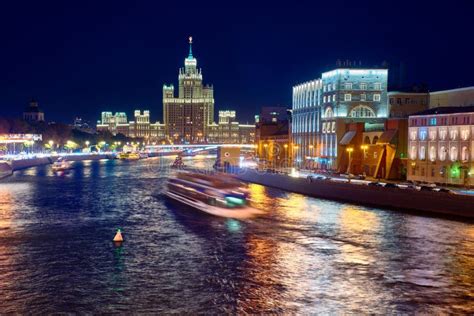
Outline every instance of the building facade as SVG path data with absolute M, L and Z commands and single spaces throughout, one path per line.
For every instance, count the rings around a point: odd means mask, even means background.
M 427 92 L 408 92 L 392 91 L 388 93 L 389 105 L 389 118 L 408 118 L 408 116 L 425 110 L 429 108 L 430 94 Z
M 455 107 L 474 106 L 474 87 L 465 87 L 463 88 L 453 89 L 447 90 L 430 92 L 430 108 L 443 107 Z
M 291 145 L 291 113 L 284 107 L 264 107 L 256 118 L 256 134 L 255 138 L 256 150 L 256 155 L 258 159 L 260 168 L 268 168 L 279 169 L 288 167 L 292 165 L 292 160 L 293 154 L 299 147 Z
M 102 112 L 101 116 L 102 120 L 98 121 L 96 127 L 97 132 L 102 132 L 107 131 L 114 135 L 121 134 L 127 137 L 144 139 L 143 140 L 148 143 L 165 141 L 166 138 L 165 133 L 165 125 L 159 122 L 150 123 L 150 112 L 146 110 L 142 112 L 139 110 L 134 110 L 134 121 L 127 121 L 127 115 L 123 112 L 117 112 L 114 114 L 111 112 Z
M 255 141 L 255 125 L 244 124 L 240 124 L 236 119 L 236 111 L 225 110 L 223 111 L 219 111 L 219 118 L 218 123 L 209 124 L 208 128 L 208 132 L 207 143 L 233 144 L 253 144 Z
M 166 136 L 174 143 L 203 143 L 207 142 L 209 131 L 208 126 L 213 123 L 214 113 L 214 104 L 213 87 L 208 85 L 203 86 L 202 70 L 197 68 L 197 60 L 192 53 L 192 38 L 189 39 L 189 54 L 184 63 L 184 68 L 180 68 L 178 79 L 178 97 L 174 97 L 174 85 L 163 85 L 163 111 Z
M 462 107 L 443 107 L 430 109 L 409 117 L 408 152 L 409 158 L 407 178 L 411 180 L 431 183 L 474 186 L 474 136 L 474 106 L 464 106 Z
M 351 132 L 347 130 L 347 123 L 354 122 L 383 125 L 384 120 L 388 117 L 389 113 L 387 95 L 387 85 L 388 73 L 387 69 L 359 69 L 339 68 L 322 74 L 321 78 L 306 82 L 293 87 L 293 95 L 292 142 L 297 149 L 294 154 L 297 165 L 341 171 L 341 156 L 337 154 L 351 143 Z M 340 143 L 344 138 L 344 144 Z
M 23 113 L 23 118 L 25 121 L 32 122 L 42 122 L 45 120 L 44 117 L 44 112 L 39 108 L 38 103 L 37 101 L 33 100 L 29 103 L 29 105 L 25 110 Z

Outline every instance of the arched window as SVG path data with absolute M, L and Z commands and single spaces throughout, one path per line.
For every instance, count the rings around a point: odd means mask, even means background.
M 325 111 L 325 118 L 330 118 L 334 117 L 334 113 L 331 107 L 328 107 Z
M 374 136 L 372 143 L 372 144 L 376 144 L 379 138 L 378 136 Z
M 419 155 L 420 160 L 425 160 L 425 155 L 426 153 L 425 146 L 420 146 Z
M 417 149 L 416 146 L 411 146 L 410 153 L 410 159 L 412 160 L 416 160 L 417 153 Z
M 369 136 L 365 136 L 364 140 L 364 144 L 371 144 L 370 137 Z
M 461 153 L 461 159 L 463 162 L 467 162 L 469 159 L 469 152 L 467 147 L 465 146 L 463 146 Z
M 451 161 L 456 161 L 458 157 L 458 150 L 456 146 L 452 146 L 450 150 L 450 157 Z
M 351 110 L 349 114 L 349 117 L 358 118 L 371 118 L 376 117 L 375 113 L 370 107 L 363 105 L 358 105 Z
M 430 161 L 434 162 L 436 159 L 436 150 L 435 146 L 431 146 L 430 149 L 429 155 Z
M 445 146 L 441 146 L 439 150 L 439 158 L 441 161 L 445 161 L 447 152 L 447 150 Z

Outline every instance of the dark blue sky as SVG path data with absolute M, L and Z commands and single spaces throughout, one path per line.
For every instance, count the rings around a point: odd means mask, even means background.
M 217 109 L 235 109 L 241 121 L 250 120 L 260 107 L 266 105 L 291 105 L 291 87 L 296 83 L 316 78 L 321 72 L 334 67 L 337 59 L 361 60 L 365 66 L 379 65 L 386 60 L 397 69 L 400 63 L 404 64 L 406 84 L 424 82 L 433 90 L 474 85 L 473 0 L 452 1 L 436 6 L 433 1 L 313 1 L 290 1 L 280 5 L 278 1 L 191 1 L 4 1 L 0 6 L 0 116 L 18 116 L 31 97 L 37 98 L 48 120 L 70 121 L 76 115 L 95 121 L 103 110 L 132 112 L 135 108 L 150 109 L 153 120 L 162 120 L 162 83 L 177 83 L 177 72 L 187 54 L 187 37 L 192 34 L 194 41 L 194 54 L 203 70 L 204 82 L 214 84 Z

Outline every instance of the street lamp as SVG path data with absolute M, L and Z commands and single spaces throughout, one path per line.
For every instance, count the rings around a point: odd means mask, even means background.
M 87 147 L 91 144 L 89 143 L 91 142 L 87 141 L 85 143 Z
M 293 148 L 293 149 L 295 152 L 293 155 L 297 156 L 297 152 L 299 148 L 299 146 L 298 145 L 294 145 Z M 298 162 L 297 161 L 296 157 L 295 156 L 294 161 Z
M 349 161 L 347 170 L 347 174 L 348 172 L 350 175 L 351 162 L 352 157 L 352 153 L 354 149 L 351 147 L 347 147 L 349 148 L 346 148 L 347 153 L 348 151 Z

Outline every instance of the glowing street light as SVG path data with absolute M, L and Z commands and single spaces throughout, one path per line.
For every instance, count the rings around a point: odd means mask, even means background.
M 87 147 L 91 144 L 89 143 L 91 142 L 87 141 L 85 143 Z
M 348 151 L 349 161 L 347 171 L 347 173 L 351 174 L 350 173 L 351 163 L 352 157 L 352 153 L 354 149 L 351 147 L 347 147 L 349 148 L 346 148 L 347 153 Z

